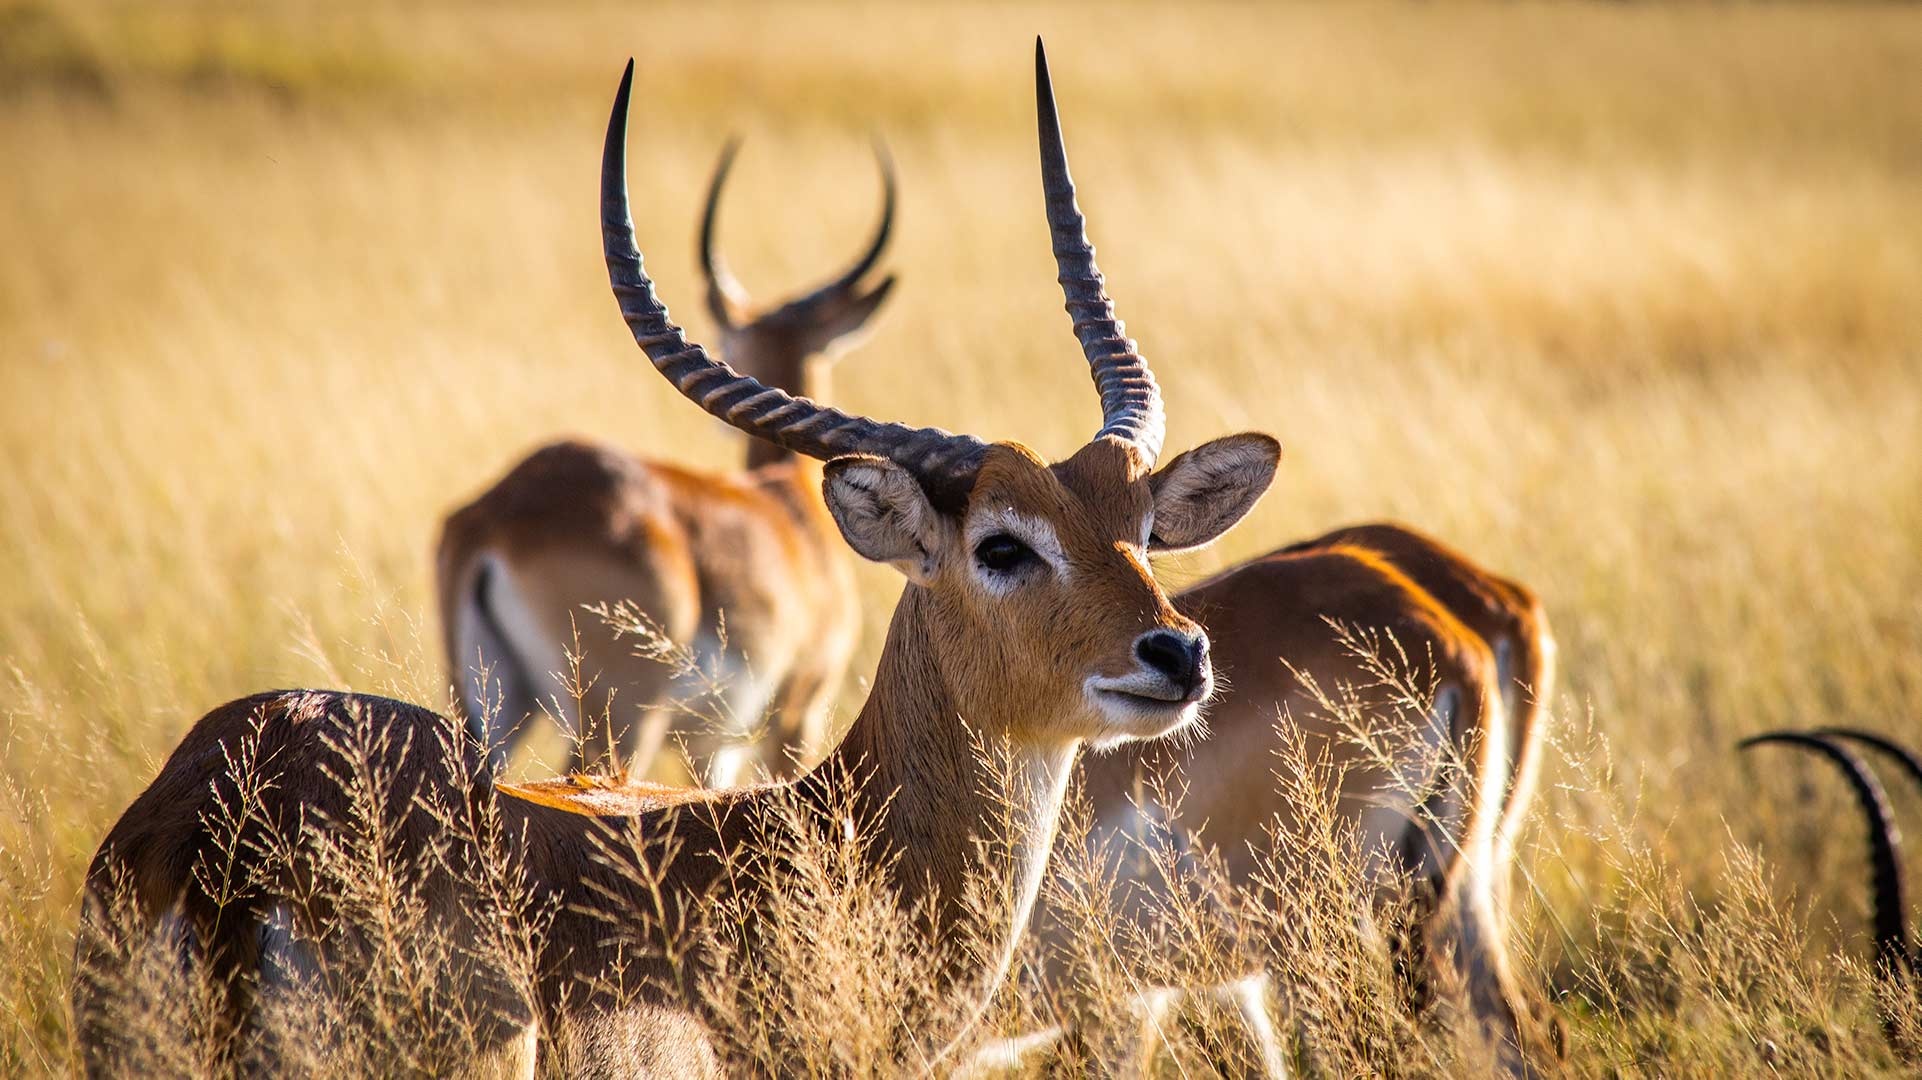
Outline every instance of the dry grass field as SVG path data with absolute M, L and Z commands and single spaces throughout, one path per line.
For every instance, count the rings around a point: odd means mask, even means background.
M 854 409 L 1066 451 L 1097 427 L 1095 402 L 1061 313 L 1036 184 L 1029 48 L 1046 34 L 1083 197 L 1115 297 L 1168 394 L 1173 449 L 1248 427 L 1276 433 L 1288 449 L 1273 493 L 1225 543 L 1162 568 L 1174 583 L 1344 522 L 1395 517 L 1437 534 L 1543 593 L 1562 645 L 1552 753 L 1518 879 L 1527 967 L 1561 1002 L 1572 1068 L 1583 1075 L 1862 1075 L 1903 1069 L 1882 1041 L 1869 971 L 1861 825 L 1833 772 L 1781 750 L 1737 756 L 1734 741 L 1767 727 L 1849 721 L 1922 741 L 1922 10 L 1877 6 L 890 6 L 0 3 L 0 1073 L 62 1073 L 71 1067 L 65 986 L 81 875 L 96 843 L 196 716 L 224 700 L 265 687 L 323 685 L 444 703 L 428 556 L 438 519 L 543 438 L 579 432 L 694 464 L 736 460 L 739 444 L 648 372 L 611 304 L 599 254 L 594 187 L 607 101 L 627 55 L 639 59 L 630 174 L 640 243 L 669 303 L 704 337 L 692 240 L 709 167 L 729 131 L 747 136 L 724 226 L 734 268 L 765 296 L 815 277 L 857 249 L 876 204 L 866 134 L 884 133 L 900 166 L 904 201 L 890 264 L 903 279 L 870 340 L 838 369 L 837 395 Z M 869 669 L 899 577 L 864 566 Z M 1922 799 L 1898 791 L 1897 810 L 1922 824 Z

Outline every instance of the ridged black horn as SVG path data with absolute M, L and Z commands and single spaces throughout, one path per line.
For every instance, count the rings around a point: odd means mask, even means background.
M 731 136 L 724 146 L 710 184 L 704 208 L 699 243 L 701 265 L 707 284 L 707 300 L 710 313 L 722 328 L 736 329 L 735 315 L 749 304 L 748 294 L 729 269 L 716 244 L 718 211 L 721 195 L 740 146 L 740 138 Z M 872 144 L 883 183 L 883 202 L 881 216 L 874 235 L 864 253 L 838 277 L 785 305 L 789 309 L 810 309 L 851 299 L 852 291 L 875 266 L 884 253 L 891 236 L 897 201 L 897 182 L 893 162 L 884 142 L 876 135 Z
M 1877 962 L 1892 972 L 1908 971 L 1913 964 L 1906 922 L 1907 905 L 1905 899 L 1899 835 L 1885 791 L 1863 760 L 1851 750 L 1826 735 L 1792 731 L 1772 731 L 1743 740 L 1738 746 L 1745 750 L 1758 745 L 1779 744 L 1798 746 L 1822 754 L 1841 768 L 1869 825 L 1872 902 Z
M 1095 261 L 1095 250 L 1087 235 L 1084 217 L 1077 205 L 1043 45 L 1037 37 L 1035 67 L 1041 169 L 1047 220 L 1066 306 L 1101 398 L 1104 424 L 1098 435 L 1116 435 L 1140 447 L 1150 465 L 1158 458 L 1165 436 L 1165 418 L 1158 384 L 1116 314 Z
M 746 293 L 718 253 L 715 242 L 716 226 L 720 196 L 740 145 L 739 137 L 730 136 L 723 147 L 710 183 L 703 213 L 699 242 L 700 261 L 707 288 L 707 301 L 710 314 L 720 327 L 731 330 L 735 328 L 734 312 L 747 304 Z
M 931 428 L 914 428 L 854 415 L 767 386 L 734 370 L 689 340 L 671 318 L 647 276 L 635 241 L 625 177 L 625 138 L 634 67 L 630 59 L 622 79 L 607 128 L 601 179 L 602 234 L 611 286 L 630 332 L 654 365 L 678 390 L 711 414 L 751 435 L 821 460 L 859 452 L 888 458 L 914 473 L 937 504 L 949 510 L 963 504 L 988 445 L 978 439 Z

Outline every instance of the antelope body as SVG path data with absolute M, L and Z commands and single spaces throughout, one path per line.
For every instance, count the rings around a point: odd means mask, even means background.
M 939 928 L 961 919 L 961 883 L 981 862 L 977 843 L 992 818 L 1013 814 L 1017 848 L 984 870 L 1013 902 L 999 955 L 955 963 L 944 978 L 984 994 L 999 981 L 1041 883 L 1065 787 L 1080 748 L 1161 736 L 1190 724 L 1213 686 L 1204 633 L 1171 605 L 1145 561 L 1150 531 L 1163 548 L 1205 544 L 1244 515 L 1272 480 L 1280 446 L 1266 435 L 1236 435 L 1192 449 L 1155 471 L 1164 422 L 1153 378 L 1114 318 L 1073 200 L 1038 42 L 1044 181 L 1059 267 L 1103 404 L 1103 429 L 1067 460 L 1049 465 L 1024 447 L 855 417 L 760 384 L 710 357 L 674 326 L 642 268 L 627 210 L 624 142 L 631 62 L 610 119 L 602 175 L 603 236 L 613 290 L 639 346 L 680 392 L 749 434 L 826 461 L 824 499 L 846 542 L 864 557 L 897 566 L 909 582 L 895 611 L 869 697 L 842 744 L 817 768 L 791 782 L 723 791 L 651 788 L 612 793 L 579 782 L 519 788 L 497 782 L 473 742 L 435 745 L 450 724 L 414 706 L 336 693 L 283 693 L 235 702 L 204 717 L 102 844 L 90 874 L 90 922 L 126 893 L 149 930 L 176 912 L 181 934 L 227 981 L 236 1030 L 244 1031 L 263 992 L 303 992 L 349 961 L 301 884 L 315 876 L 318 851 L 353 820 L 337 782 L 341 738 L 368 740 L 399 779 L 384 835 L 405 854 L 434 853 L 418 883 L 435 924 L 455 939 L 497 932 L 501 911 L 470 870 L 503 845 L 523 868 L 530 903 L 553 918 L 522 971 L 472 959 L 438 974 L 434 991 L 487 1022 L 465 1065 L 530 1075 L 539 1044 L 570 1074 L 718 1074 L 697 1006 L 668 992 L 699 974 L 699 956 L 670 963 L 655 925 L 698 916 L 719 895 L 755 911 L 773 898 L 782 870 L 777 854 L 724 873 L 725 855 L 755 843 L 772 818 L 797 805 L 813 827 L 839 831 L 845 824 L 819 810 L 830 787 L 853 790 L 874 833 L 870 872 L 891 874 L 905 901 L 929 901 Z M 255 793 L 258 821 L 300 823 L 302 842 L 270 860 L 265 845 L 238 845 L 230 855 L 255 885 L 245 896 L 216 896 L 195 866 L 211 856 L 206 829 L 233 746 L 252 738 L 273 780 Z M 116 1067 L 112 1020 L 101 1005 L 116 954 L 106 927 L 81 937 L 74 1004 L 91 1070 Z M 1015 780 L 985 771 L 975 752 L 979 739 L 1008 751 Z M 422 808 L 468 806 L 483 827 L 450 836 L 447 815 Z M 621 851 L 672 851 L 632 875 L 618 872 Z
M 537 450 L 443 524 L 437 560 L 437 580 L 448 669 L 462 712 L 501 763 L 543 708 L 553 711 L 575 740 L 574 768 L 581 772 L 606 748 L 630 771 L 644 774 L 665 739 L 676 737 L 710 786 L 726 786 L 747 775 L 791 773 L 790 751 L 812 756 L 825 749 L 828 712 L 859 638 L 859 609 L 851 569 L 821 495 L 820 463 L 774 443 L 750 439 L 743 473 L 703 473 L 589 442 L 568 439 Z M 895 206 L 894 170 L 877 143 L 885 192 L 881 222 L 866 252 L 839 278 L 777 307 L 749 316 L 746 295 L 715 251 L 718 202 L 739 144 L 728 143 L 709 187 L 700 244 L 708 303 L 728 362 L 743 374 L 815 401 L 826 398 L 829 365 L 886 299 L 895 278 L 861 288 L 889 242 Z M 662 644 L 624 640 L 613 622 L 586 609 L 625 602 L 681 655 L 662 656 Z
M 1315 539 L 1282 549 L 1284 554 L 1348 546 L 1372 552 L 1384 558 L 1487 646 L 1495 662 L 1495 676 L 1506 719 L 1506 745 L 1501 748 L 1504 776 L 1500 790 L 1502 810 L 1495 834 L 1494 866 L 1506 867 L 1512 859 L 1516 834 L 1532 800 L 1540 764 L 1544 715 L 1555 686 L 1557 645 L 1540 598 L 1527 586 L 1487 570 L 1460 552 L 1427 535 L 1396 523 L 1372 523 L 1338 529 Z M 1505 894 L 1509 875 L 1504 871 L 1498 874 L 1497 894 Z
M 1131 746 L 1083 761 L 1095 843 L 1116 854 L 1162 823 L 1211 847 L 1234 885 L 1247 888 L 1266 860 L 1288 861 L 1297 808 L 1278 794 L 1280 728 L 1340 786 L 1327 794 L 1355 826 L 1381 888 L 1411 877 L 1422 891 L 1423 913 L 1406 944 L 1417 1005 L 1443 987 L 1461 987 L 1467 1012 L 1496 1043 L 1507 1068 L 1524 1072 L 1522 1053 L 1546 1048 L 1555 1038 L 1509 968 L 1503 895 L 1512 845 L 1532 784 L 1538 711 L 1552 680 L 1553 641 L 1538 602 L 1526 588 L 1496 577 L 1437 542 L 1401 526 L 1381 524 L 1343 529 L 1241 564 L 1177 595 L 1176 607 L 1210 632 L 1214 665 L 1227 690 L 1209 707 L 1207 738 Z M 1141 858 L 1115 861 L 1123 896 L 1150 897 L 1170 886 Z M 1071 932 L 1064 918 L 1046 909 L 1038 919 L 1054 956 L 1062 956 Z M 1357 637 L 1387 654 L 1393 678 L 1356 653 Z M 1239 985 L 1236 1003 L 1257 1033 L 1268 1025 Z M 1406 717 L 1409 695 L 1433 690 L 1429 716 Z M 1155 803 L 1157 791 L 1180 792 L 1172 807 Z M 1173 1002 L 1165 994 L 1143 1003 L 1152 1013 Z M 1279 1062 L 1280 1049 L 1266 1045 L 1263 1057 Z M 1269 830 L 1278 825 L 1285 844 L 1278 848 Z

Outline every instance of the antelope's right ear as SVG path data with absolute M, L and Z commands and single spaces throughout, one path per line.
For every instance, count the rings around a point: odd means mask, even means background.
M 1158 552 L 1192 550 L 1212 542 L 1246 515 L 1271 485 L 1283 450 L 1277 440 L 1259 432 L 1222 437 L 1180 454 L 1150 478 L 1154 500 L 1151 550 Z
M 934 508 L 922 486 L 909 471 L 893 461 L 869 455 L 849 455 L 829 461 L 824 469 L 823 492 L 826 505 L 851 548 L 866 559 L 893 565 L 917 585 L 931 584 L 955 534 L 954 525 Z

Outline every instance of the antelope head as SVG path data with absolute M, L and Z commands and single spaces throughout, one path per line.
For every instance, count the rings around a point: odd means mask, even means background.
M 662 374 L 705 410 L 757 438 L 824 461 L 824 498 L 847 542 L 863 557 L 897 567 L 910 582 L 889 635 L 888 653 L 912 658 L 917 696 L 940 700 L 978 730 L 1031 744 L 1099 746 L 1169 733 L 1193 720 L 1214 686 L 1205 633 L 1173 607 L 1148 565 L 1150 552 L 1191 548 L 1213 541 L 1249 511 L 1273 479 L 1281 447 L 1268 435 L 1245 434 L 1214 440 L 1157 467 L 1165 427 L 1160 393 L 1147 365 L 1115 315 L 1077 207 L 1044 55 L 1037 41 L 1036 72 L 1042 174 L 1046 211 L 1066 305 L 1101 399 L 1104 421 L 1093 439 L 1064 461 L 1048 463 L 1026 447 L 855 416 L 765 384 L 712 357 L 674 325 L 645 273 L 633 236 L 625 183 L 624 148 L 632 64 L 622 82 L 605 143 L 602 197 L 604 245 L 614 290 L 634 338 Z M 875 697 L 894 693 L 877 674 Z
M 886 148 L 877 137 L 874 146 L 883 184 L 883 205 L 880 221 L 866 251 L 838 277 L 777 307 L 758 311 L 717 250 L 716 229 L 720 198 L 740 145 L 738 139 L 730 139 L 723 149 L 709 187 L 700 231 L 699 246 L 708 310 L 721 334 L 722 353 L 737 370 L 762 382 L 814 397 L 820 393 L 808 387 L 812 367 L 819 367 L 853 346 L 865 325 L 887 297 L 896 279 L 891 273 L 870 288 L 862 288 L 863 279 L 875 268 L 889 241 L 896 208 L 896 176 Z

